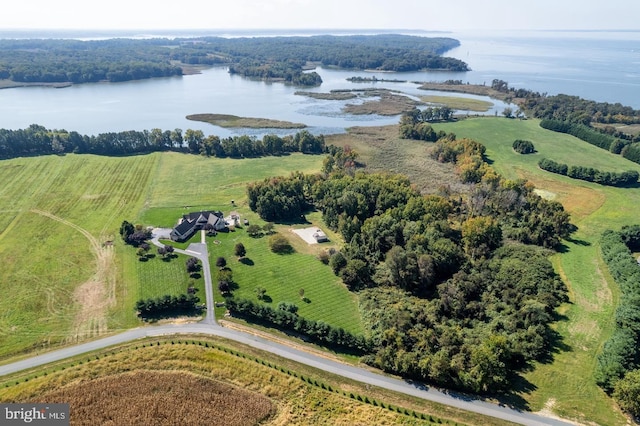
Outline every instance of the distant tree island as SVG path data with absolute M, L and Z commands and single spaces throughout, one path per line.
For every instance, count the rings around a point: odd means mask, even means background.
M 86 41 L 66 39 L 52 39 L 0 40 L 0 87 L 30 84 L 44 84 L 58 85 L 104 81 L 115 82 L 181 75 L 193 72 L 193 68 L 220 65 L 228 65 L 230 73 L 246 77 L 277 81 L 306 86 L 319 85 L 322 81 L 318 74 L 310 70 L 310 64 L 351 69 L 364 69 L 382 71 L 413 71 L 425 69 L 435 69 L 453 71 L 469 71 L 467 64 L 461 60 L 440 56 L 445 52 L 459 45 L 459 41 L 443 37 L 431 38 L 401 35 L 335 36 L 324 35 L 308 37 L 272 37 L 238 38 L 207 37 L 195 38 L 115 39 Z

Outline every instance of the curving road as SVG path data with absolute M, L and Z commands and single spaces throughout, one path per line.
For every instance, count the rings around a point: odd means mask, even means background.
M 574 424 L 569 422 L 530 413 L 452 393 L 447 393 L 419 384 L 415 384 L 321 357 L 244 332 L 224 328 L 217 324 L 214 317 L 213 290 L 206 244 L 192 244 L 185 250 L 174 249 L 176 252 L 196 257 L 202 261 L 206 290 L 207 314 L 204 320 L 199 323 L 175 325 L 159 325 L 133 329 L 108 337 L 74 346 L 61 349 L 9 364 L 0 366 L 0 376 L 9 374 L 59 361 L 74 356 L 142 338 L 178 334 L 200 334 L 221 337 L 254 347 L 291 360 L 361 382 L 469 411 L 521 424 L 535 426 L 550 425 L 555 426 Z M 162 245 L 155 236 L 153 242 L 157 245 Z

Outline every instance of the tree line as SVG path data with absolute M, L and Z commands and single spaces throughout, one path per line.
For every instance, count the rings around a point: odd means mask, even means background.
M 468 197 L 445 193 L 425 196 L 419 193 L 405 176 L 390 173 L 370 174 L 332 166 L 332 172 L 310 176 L 295 173 L 288 177 L 271 178 L 260 183 L 261 191 L 250 185 L 248 191 L 250 206 L 256 211 L 261 194 L 271 194 L 262 201 L 297 198 L 309 209 L 321 210 L 325 224 L 344 238 L 344 246 L 328 258 L 329 266 L 350 290 L 360 292 L 360 308 L 372 345 L 371 353 L 363 358 L 368 363 L 405 377 L 477 392 L 490 392 L 508 388 L 514 372 L 524 368 L 529 362 L 547 357 L 559 338 L 549 325 L 555 318 L 554 309 L 567 299 L 566 289 L 548 261 L 548 249 L 556 246 L 573 230 L 560 203 L 541 199 L 526 182 L 502 179 L 483 160 L 484 147 L 477 142 L 450 135 L 437 143 L 436 156 L 456 163 L 461 177 L 467 177 L 473 188 Z M 336 156 L 345 153 L 335 149 Z
M 20 82 L 32 83 L 36 82 L 55 83 L 86 83 L 102 81 L 114 82 L 159 77 L 182 75 L 182 69 L 171 62 L 169 57 L 170 49 L 163 45 L 162 40 L 141 40 L 121 39 L 84 41 L 76 40 L 42 39 L 17 40 L 3 39 L 0 43 L 0 78 Z
M 207 156 L 239 158 L 259 157 L 269 155 L 281 155 L 294 152 L 317 154 L 324 152 L 325 148 L 324 135 L 316 136 L 304 130 L 288 136 L 266 135 L 261 139 L 244 135 L 221 138 L 215 135 L 205 136 L 203 131 L 188 129 L 183 133 L 181 129 L 167 130 L 155 129 L 140 131 L 111 132 L 94 135 L 82 135 L 75 131 L 53 130 L 34 124 L 25 129 L 12 130 L 0 129 L 0 159 L 45 155 L 61 155 L 69 153 L 107 155 L 111 156 L 141 154 L 163 151 L 185 152 Z
M 640 266 L 631 253 L 640 251 L 640 225 L 624 226 L 620 231 L 607 230 L 603 233 L 600 242 L 603 257 L 613 278 L 620 288 L 622 294 L 615 315 L 615 329 L 598 356 L 595 375 L 598 385 L 609 393 L 614 392 L 614 396 L 621 406 L 636 416 L 640 415 L 640 406 L 637 398 L 640 388 Z
M 538 163 L 539 167 L 544 170 L 576 179 L 597 183 L 602 185 L 618 187 L 627 187 L 636 185 L 640 176 L 638 172 L 634 170 L 619 172 L 604 172 L 591 167 L 579 166 L 569 166 L 563 163 L 559 163 L 543 157 Z
M 526 110 L 532 116 L 536 118 L 556 120 L 588 126 L 592 123 L 607 124 L 635 124 L 640 123 L 640 111 L 636 110 L 629 106 L 625 106 L 619 103 L 598 102 L 581 98 L 581 97 L 563 94 L 549 95 L 522 88 L 517 89 L 509 86 L 508 82 L 500 79 L 493 79 L 491 86 L 494 90 L 510 95 L 507 100 L 518 99 L 521 107 Z M 462 81 L 453 81 L 449 84 L 462 84 Z M 612 128 L 608 128 L 606 132 L 612 132 Z M 620 134 L 616 137 L 620 137 L 624 134 Z
M 321 321 L 310 320 L 298 315 L 296 306 L 282 301 L 277 309 L 246 299 L 231 297 L 226 297 L 225 305 L 232 314 L 266 323 L 284 330 L 302 333 L 313 341 L 331 347 L 335 347 L 362 354 L 369 350 L 369 343 L 363 335 L 355 335 L 341 328 L 337 328 Z

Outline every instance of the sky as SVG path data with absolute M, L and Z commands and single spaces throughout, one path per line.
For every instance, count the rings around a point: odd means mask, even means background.
M 180 0 L 112 0 L 97 2 L 82 0 L 18 0 L 3 6 L 3 11 L 0 15 L 0 29 L 247 29 L 397 29 L 433 31 L 539 29 L 575 29 L 584 30 L 617 29 L 640 30 L 640 0 L 543 0 L 531 1 L 503 0 Z

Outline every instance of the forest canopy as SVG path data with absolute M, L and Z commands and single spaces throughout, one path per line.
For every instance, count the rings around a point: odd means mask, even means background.
M 441 54 L 459 45 L 458 40 L 447 38 L 432 38 L 398 35 L 373 35 L 365 36 L 260 37 L 252 38 L 231 38 L 213 37 L 168 39 L 162 38 L 152 39 L 68 40 L 46 39 L 12 40 L 6 39 L 0 40 L 0 78 L 23 83 L 82 83 L 102 81 L 114 82 L 184 74 L 182 66 L 199 66 L 228 65 L 230 72 L 249 77 L 281 80 L 300 85 L 316 85 L 322 82 L 318 74 L 304 71 L 307 62 L 350 69 L 373 69 L 393 71 L 413 71 L 421 69 L 444 69 L 452 71 L 468 71 L 467 64 L 457 59 L 442 57 Z
M 330 173 L 315 175 L 292 174 L 288 177 L 275 177 L 248 185 L 249 206 L 267 220 L 291 220 L 312 209 L 321 210 L 325 225 L 341 235 L 346 244 L 329 257 L 329 265 L 350 291 L 359 292 L 361 313 L 370 342 L 365 362 L 404 377 L 475 392 L 497 392 L 511 387 L 513 374 L 533 361 L 548 357 L 558 338 L 550 325 L 555 317 L 554 309 L 567 300 L 567 290 L 547 258 L 549 251 L 572 231 L 567 214 L 559 203 L 541 199 L 525 181 L 510 181 L 498 176 L 483 160 L 484 147 L 477 142 L 448 135 L 438 142 L 433 152 L 436 158 L 456 163 L 460 178 L 474 185 L 472 192 L 463 198 L 459 194 L 421 195 L 411 184 L 408 178 L 397 174 L 369 174 L 341 166 L 345 151 L 329 146 L 333 166 Z

